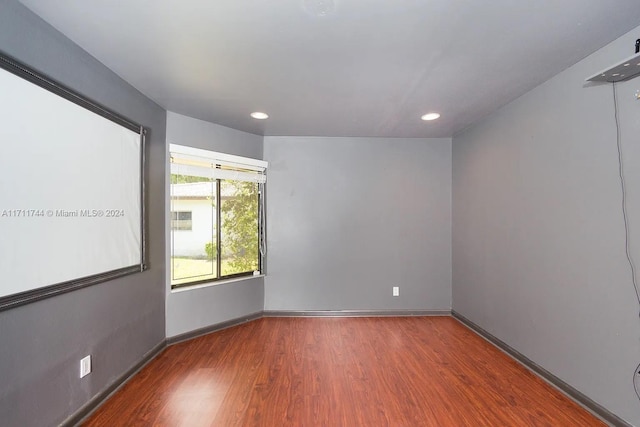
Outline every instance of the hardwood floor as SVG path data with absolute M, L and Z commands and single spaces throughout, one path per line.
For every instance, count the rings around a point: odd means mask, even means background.
M 84 425 L 89 426 L 349 426 L 581 426 L 600 426 L 604 424 L 566 397 L 451 317 L 405 317 L 401 318 L 264 318 L 169 347 L 105 403 Z

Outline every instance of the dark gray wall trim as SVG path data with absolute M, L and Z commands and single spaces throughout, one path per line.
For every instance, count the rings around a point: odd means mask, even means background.
M 130 266 L 125 268 L 97 274 L 87 277 L 51 285 L 11 295 L 0 297 L 0 311 L 12 309 L 24 305 L 29 304 L 64 293 L 71 292 L 79 289 L 109 281 L 125 276 L 141 272 L 141 266 Z
M 132 378 L 145 366 L 149 363 L 166 348 L 166 342 L 164 339 L 148 352 L 144 355 L 142 359 L 104 390 L 97 394 L 77 411 L 61 424 L 62 427 L 78 426 Z
M 312 310 L 264 310 L 264 317 L 391 317 L 414 316 L 451 316 L 451 310 L 320 310 L 316 311 Z
M 295 311 L 270 310 L 268 311 L 260 311 L 202 328 L 182 334 L 167 338 L 167 346 L 171 345 L 225 329 L 265 317 L 387 317 L 410 316 L 451 316 L 450 310 L 339 310 L 307 311 L 303 310 Z
M 554 375 L 488 332 L 453 309 L 451 315 L 456 319 L 473 331 L 491 343 L 539 376 L 550 383 L 575 401 L 599 417 L 604 421 L 613 426 L 628 427 L 632 426 L 594 401 Z
M 214 332 L 259 319 L 263 317 L 262 311 L 260 311 L 212 325 L 182 334 L 167 338 L 167 346 L 172 345 Z
M 137 132 L 141 131 L 141 125 L 100 104 L 89 99 L 69 87 L 30 67 L 13 57 L 1 51 L 0 52 L 0 67 L 36 85 L 57 95 L 90 111 L 116 123 L 132 131 Z

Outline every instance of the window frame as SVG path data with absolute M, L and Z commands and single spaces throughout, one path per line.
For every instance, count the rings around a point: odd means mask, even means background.
M 186 290 L 192 287 L 197 287 L 208 284 L 213 284 L 245 277 L 249 278 L 263 275 L 264 257 L 266 253 L 265 230 L 266 226 L 265 221 L 266 216 L 264 199 L 265 195 L 267 162 L 262 160 L 254 159 L 172 144 L 170 144 L 168 173 L 169 177 L 169 230 L 171 242 L 169 251 L 168 280 L 171 290 Z M 192 280 L 182 283 L 174 283 L 173 272 L 173 232 L 186 231 L 173 228 L 173 213 L 178 211 L 173 210 L 171 191 L 171 177 L 174 173 L 172 167 L 173 155 L 179 158 L 184 158 L 188 159 L 198 157 L 216 164 L 217 170 L 230 168 L 236 171 L 248 170 L 252 172 L 258 172 L 262 177 L 263 181 L 256 182 L 257 200 L 257 224 L 256 231 L 258 239 L 257 258 L 257 270 L 242 272 L 226 275 L 222 275 L 221 241 L 222 237 L 222 213 L 221 182 L 226 181 L 248 181 L 243 179 L 219 178 L 211 178 L 215 184 L 215 196 L 216 200 L 215 211 L 216 220 L 212 242 L 216 242 L 216 276 L 197 280 Z M 189 278 L 183 278 L 176 281 L 181 281 Z

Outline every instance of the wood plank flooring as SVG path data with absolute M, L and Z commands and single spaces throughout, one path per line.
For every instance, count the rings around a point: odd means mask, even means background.
M 417 317 L 383 318 L 265 318 L 171 346 L 143 369 L 89 418 L 84 426 L 265 426 L 269 427 L 292 426 L 368 426 L 438 426 L 600 426 L 604 424 L 566 397 L 451 317 Z

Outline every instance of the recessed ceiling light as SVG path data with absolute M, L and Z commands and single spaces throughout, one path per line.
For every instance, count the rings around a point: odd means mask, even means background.
M 254 112 L 250 114 L 252 118 L 256 119 L 261 120 L 267 119 L 269 117 L 266 113 L 260 112 Z
M 314 16 L 320 17 L 324 17 L 334 12 L 336 6 L 334 0 L 303 0 L 303 6 L 306 11 L 310 14 Z
M 422 120 L 429 121 L 437 119 L 441 116 L 440 115 L 439 113 L 428 113 L 421 116 L 421 118 Z

